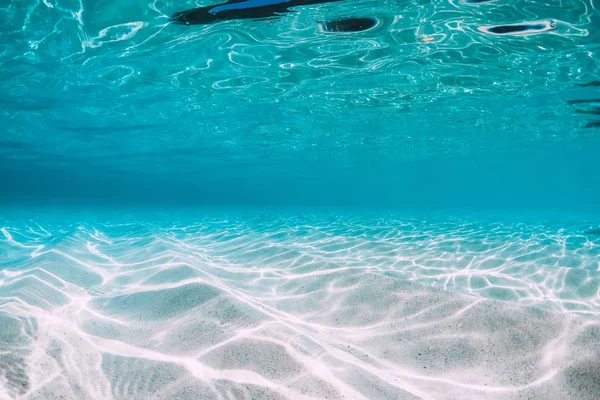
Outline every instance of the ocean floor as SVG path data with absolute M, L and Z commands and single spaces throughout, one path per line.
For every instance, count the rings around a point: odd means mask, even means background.
M 34 217 L 19 213 L 0 219 L 0 399 L 538 399 L 599 399 L 600 391 L 600 235 L 584 234 L 595 226 L 593 219 L 492 217 L 366 216 L 295 214 L 231 214 L 98 217 L 51 214 Z

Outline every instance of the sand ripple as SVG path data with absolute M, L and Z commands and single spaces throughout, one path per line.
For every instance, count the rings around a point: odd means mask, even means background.
M 548 224 L 480 219 L 364 218 L 317 216 L 266 215 L 249 217 L 155 217 L 144 224 L 125 218 L 82 223 L 55 218 L 3 220 L 0 240 L 0 398 L 133 399 L 282 399 L 393 399 L 517 399 L 595 399 L 600 390 L 599 252 L 600 238 L 580 234 L 586 226 L 563 222 Z

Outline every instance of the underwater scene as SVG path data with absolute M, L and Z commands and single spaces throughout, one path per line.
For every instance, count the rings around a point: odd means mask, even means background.
M 0 0 L 0 400 L 145 399 L 489 399 L 600 400 L 600 3 L 587 0 Z

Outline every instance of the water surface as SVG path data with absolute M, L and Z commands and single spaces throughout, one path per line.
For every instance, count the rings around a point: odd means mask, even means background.
M 293 7 L 275 18 L 236 20 L 189 26 L 169 23 L 169 15 L 192 8 L 217 6 L 217 1 L 167 0 L 5 0 L 0 3 L 0 399 L 557 399 L 596 400 L 600 391 L 600 176 L 597 159 L 600 148 L 600 15 L 593 0 L 508 1 L 504 0 L 348 0 Z M 370 29 L 351 33 L 339 28 L 350 18 L 377 22 Z

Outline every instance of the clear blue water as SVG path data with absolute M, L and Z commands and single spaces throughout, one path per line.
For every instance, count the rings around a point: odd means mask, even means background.
M 478 207 L 504 207 L 598 209 L 597 151 L 600 146 L 598 128 L 582 128 L 598 114 L 579 114 L 576 110 L 593 111 L 599 104 L 568 105 L 568 100 L 600 98 L 598 86 L 584 86 L 599 80 L 600 15 L 590 1 L 499 1 L 474 5 L 453 1 L 348 1 L 303 7 L 276 20 L 228 22 L 190 27 L 167 24 L 167 15 L 196 6 L 193 1 L 5 1 L 2 7 L 0 38 L 2 142 L 0 162 L 1 198 L 19 204 L 57 202 L 214 205 L 295 206 Z M 320 31 L 318 21 L 349 16 L 374 16 L 382 22 L 375 30 L 356 34 L 327 34 Z M 556 28 L 535 35 L 499 36 L 482 33 L 477 27 L 549 20 Z
M 592 0 L 496 1 L 453 0 L 381 1 L 352 0 L 300 6 L 275 18 L 237 20 L 187 26 L 169 23 L 170 14 L 218 2 L 115 0 L 0 0 L 0 399 L 524 399 L 598 399 L 600 376 L 600 13 Z M 327 32 L 327 22 L 350 17 L 378 19 L 375 28 L 361 32 Z

